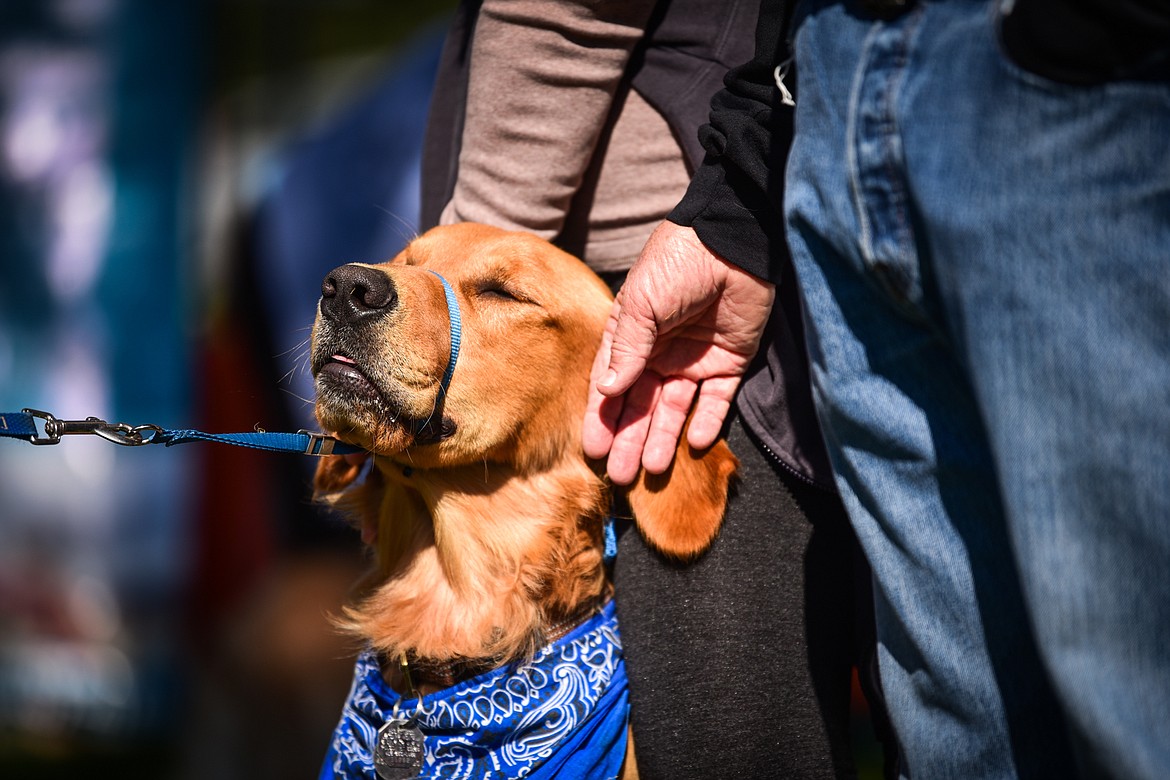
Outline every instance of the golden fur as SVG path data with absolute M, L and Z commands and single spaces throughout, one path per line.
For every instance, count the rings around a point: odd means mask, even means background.
M 393 658 L 402 653 L 437 661 L 476 659 L 500 663 L 522 657 L 541 645 L 549 629 L 609 593 L 602 560 L 602 524 L 611 507 L 611 487 L 583 457 L 580 439 L 590 368 L 612 302 L 608 289 L 584 264 L 534 236 L 469 223 L 435 229 L 416 239 L 394 261 L 369 268 L 388 276 L 398 295 L 392 307 L 360 322 L 345 323 L 318 313 L 311 352 L 318 393 L 316 412 L 323 429 L 375 453 L 373 468 L 360 484 L 355 460 L 335 456 L 322 460 L 316 480 L 318 495 L 350 512 L 375 550 L 376 569 L 368 595 L 345 613 L 346 628 Z M 625 494 L 640 531 L 655 548 L 676 558 L 692 558 L 707 548 L 720 526 L 735 460 L 723 442 L 701 453 L 682 445 L 670 473 L 640 478 Z M 447 308 L 441 283 L 431 271 L 442 274 L 455 289 L 462 313 L 464 343 L 446 398 L 440 398 L 439 383 L 447 364 L 450 345 Z M 357 367 L 370 387 L 340 382 L 324 368 L 335 358 Z

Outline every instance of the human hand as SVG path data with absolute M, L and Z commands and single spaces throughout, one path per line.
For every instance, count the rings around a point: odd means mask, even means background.
M 607 458 L 607 473 L 616 484 L 630 484 L 641 466 L 651 473 L 662 473 L 669 468 L 693 402 L 694 410 L 687 436 L 688 444 L 701 450 L 716 442 L 736 390 L 758 348 L 774 299 L 774 285 L 722 260 L 704 246 L 692 229 L 664 221 L 652 234 L 618 294 L 592 370 L 583 434 L 584 453 L 591 458 Z

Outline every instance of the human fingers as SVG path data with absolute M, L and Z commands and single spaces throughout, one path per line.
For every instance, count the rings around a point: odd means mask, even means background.
M 641 466 L 643 451 L 652 420 L 654 408 L 658 401 L 662 380 L 655 374 L 648 373 L 641 375 L 625 395 L 625 404 L 618 422 L 607 460 L 607 473 L 614 484 L 625 485 L 633 482 Z
M 664 221 L 655 228 L 630 270 L 618 296 L 611 316 L 614 330 L 608 368 L 599 379 L 597 385 L 600 392 L 611 397 L 620 395 L 631 387 L 645 368 L 657 343 L 663 335 L 693 315 L 696 309 L 709 306 L 717 292 L 708 263 L 717 262 L 696 237 L 692 229 Z
M 582 434 L 583 449 L 587 457 L 597 459 L 604 458 L 608 453 L 612 444 L 618 420 L 624 404 L 621 396 L 610 398 L 600 394 L 596 383 L 608 368 L 613 329 L 618 305 L 615 301 L 615 306 L 593 362 L 591 370 L 586 409 L 583 421 Z
M 614 304 L 607 327 L 608 341 L 608 358 L 605 366 L 593 384 L 601 395 L 613 398 L 625 393 L 637 380 L 644 370 L 658 335 L 658 327 L 648 298 L 623 286 Z M 628 276 L 627 285 L 631 282 Z
M 741 379 L 740 375 L 709 378 L 700 386 L 687 434 L 687 442 L 693 447 L 701 450 L 712 446 L 719 437 Z
M 664 381 L 655 406 L 643 450 L 641 462 L 646 471 L 656 474 L 664 473 L 671 466 L 698 384 L 692 380 L 680 377 L 676 377 Z

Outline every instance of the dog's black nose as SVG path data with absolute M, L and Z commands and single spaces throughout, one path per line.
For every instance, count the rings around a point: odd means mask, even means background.
M 395 308 L 397 302 L 397 293 L 391 278 L 381 271 L 361 265 L 349 264 L 333 269 L 322 282 L 321 312 L 325 316 L 345 323 L 353 323 Z

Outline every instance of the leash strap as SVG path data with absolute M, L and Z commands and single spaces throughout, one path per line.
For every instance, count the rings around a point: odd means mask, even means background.
M 258 431 L 254 432 L 217 434 L 188 429 L 183 430 L 164 430 L 157 435 L 157 439 L 166 446 L 194 442 L 209 442 L 226 444 L 271 452 L 287 452 L 315 456 L 338 455 L 364 452 L 361 448 L 350 445 L 327 436 L 302 430 L 295 433 Z
M 25 412 L 19 413 L 0 413 L 0 437 L 31 439 L 35 440 L 39 434 L 32 414 L 29 414 Z
M 359 453 L 364 450 L 321 434 L 302 430 L 295 433 L 284 433 L 260 431 L 239 433 L 208 433 L 192 429 L 168 429 L 152 424 L 133 426 L 123 423 L 110 423 L 95 417 L 90 417 L 84 420 L 66 420 L 58 418 L 50 413 L 27 408 L 18 413 L 0 412 L 0 438 L 18 438 L 37 445 L 55 445 L 66 435 L 91 434 L 123 446 L 138 446 L 161 443 L 167 446 L 195 442 L 213 442 L 266 451 L 294 453 L 315 456 L 337 455 Z M 43 420 L 43 433 L 38 429 L 37 419 Z

